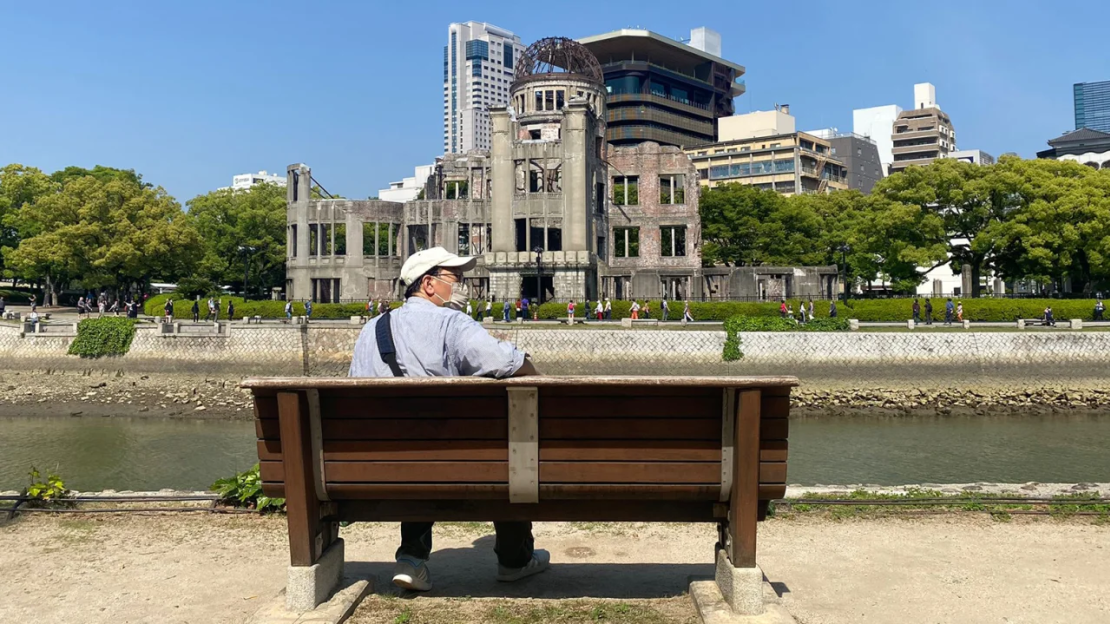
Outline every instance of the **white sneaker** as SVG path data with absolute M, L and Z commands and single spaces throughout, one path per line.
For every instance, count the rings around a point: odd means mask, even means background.
M 540 549 L 535 549 L 532 558 L 523 568 L 509 568 L 499 565 L 496 580 L 502 582 L 513 582 L 545 571 L 550 566 L 550 555 L 548 551 Z
M 407 590 L 422 591 L 426 591 L 431 590 L 432 586 L 428 569 L 426 562 L 421 561 L 417 562 L 407 559 L 402 560 L 398 559 L 395 565 L 393 579 L 393 583 L 399 587 Z

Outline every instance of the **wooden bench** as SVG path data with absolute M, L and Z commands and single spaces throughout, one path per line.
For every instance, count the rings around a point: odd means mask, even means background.
M 756 608 L 739 606 L 743 592 L 762 609 L 762 574 L 756 566 L 756 521 L 765 518 L 770 501 L 785 496 L 790 389 L 798 383 L 793 377 L 675 377 L 671 378 L 534 376 L 500 380 L 480 378 L 298 378 L 248 379 L 241 385 L 253 391 L 262 487 L 266 496 L 286 498 L 291 565 L 286 607 L 303 611 L 325 600 L 341 578 L 343 548 L 338 536 L 339 521 L 603 521 L 714 522 L 719 526 L 718 583 L 737 612 Z M 723 572 L 748 578 L 747 589 L 723 586 Z

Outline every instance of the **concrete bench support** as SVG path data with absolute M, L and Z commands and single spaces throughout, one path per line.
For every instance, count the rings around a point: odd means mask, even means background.
M 289 565 L 288 570 L 288 578 L 286 590 L 286 609 L 297 613 L 311 610 L 328 599 L 338 588 L 343 577 L 344 557 L 344 541 L 338 538 L 323 553 L 316 563 L 310 566 L 301 566 Z

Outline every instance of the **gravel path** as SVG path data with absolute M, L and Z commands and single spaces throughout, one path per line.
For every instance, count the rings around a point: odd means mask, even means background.
M 784 603 L 801 624 L 981 622 L 1110 622 L 1110 527 L 1074 520 L 1037 519 L 998 523 L 982 516 L 961 516 L 831 522 L 817 518 L 775 519 L 760 526 L 760 562 L 767 576 L 783 593 Z M 283 519 L 247 516 L 90 514 L 67 516 L 26 516 L 0 528 L 0 612 L 10 621 L 63 622 L 240 622 L 284 585 L 287 546 Z M 375 577 L 388 597 L 371 597 L 356 613 L 354 623 L 393 621 L 394 614 L 411 608 L 415 621 L 456 621 L 462 613 L 489 613 L 478 606 L 452 612 L 452 601 L 507 599 L 514 605 L 532 604 L 524 599 L 604 598 L 628 601 L 635 609 L 656 607 L 667 622 L 690 622 L 693 611 L 674 599 L 685 590 L 688 575 L 711 575 L 713 528 L 707 525 L 541 524 L 536 526 L 537 544 L 552 551 L 554 566 L 547 574 L 514 586 L 494 583 L 491 533 L 485 525 L 469 523 L 437 526 L 432 568 L 437 590 L 408 602 L 389 599 L 385 581 L 397 537 L 396 524 L 357 524 L 342 530 L 348 546 L 348 572 Z M 455 613 L 442 620 L 436 614 Z

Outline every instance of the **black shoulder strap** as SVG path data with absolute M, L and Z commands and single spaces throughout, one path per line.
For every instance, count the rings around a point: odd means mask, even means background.
M 396 350 L 391 327 L 390 310 L 387 310 L 378 320 L 375 327 L 376 333 L 376 341 L 380 357 L 390 368 L 395 377 L 404 377 L 403 373 L 397 361 L 396 354 Z

